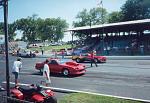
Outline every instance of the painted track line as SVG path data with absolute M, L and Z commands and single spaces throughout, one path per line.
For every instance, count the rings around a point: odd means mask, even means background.
M 56 92 L 69 93 L 85 93 L 95 95 L 104 96 L 117 98 L 122 99 L 130 100 L 139 101 L 143 102 L 150 103 L 150 100 L 139 99 L 137 98 L 124 97 L 120 96 L 110 95 L 98 93 L 89 92 L 76 90 L 68 89 L 61 88 L 51 87 L 41 86 L 43 85 L 40 86 L 46 89 L 50 89 Z M 20 86 L 29 86 L 30 84 L 19 83 Z M 16 83 L 13 82 L 11 82 L 9 83 L 14 85 Z M 6 83 L 6 81 L 5 81 L 1 83 Z

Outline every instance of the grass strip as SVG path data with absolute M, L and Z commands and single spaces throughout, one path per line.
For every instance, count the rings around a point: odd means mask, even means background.
M 82 93 L 70 93 L 72 94 L 68 94 L 59 100 L 58 103 L 142 103 L 144 102 L 129 100 L 121 99 L 112 97 L 102 96 L 88 94 Z

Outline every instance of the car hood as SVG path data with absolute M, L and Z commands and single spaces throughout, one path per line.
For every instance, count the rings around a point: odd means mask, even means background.
M 67 62 L 61 65 L 64 65 L 62 66 L 73 67 L 73 68 L 76 67 L 85 68 L 85 65 L 84 64 L 80 64 L 75 62 Z

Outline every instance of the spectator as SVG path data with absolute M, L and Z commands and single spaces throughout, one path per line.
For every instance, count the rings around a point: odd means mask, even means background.
M 57 57 L 57 51 L 55 49 L 54 52 L 55 60 Z
M 51 83 L 50 76 L 50 70 L 48 64 L 49 60 L 46 59 L 46 61 L 44 65 L 43 72 L 43 76 L 45 81 L 44 82 L 46 83 L 45 86 L 49 86 L 47 85 Z
M 20 49 L 21 48 L 17 49 L 17 56 L 19 56 Z
M 43 56 L 44 52 L 43 47 L 41 50 Z
M 61 50 L 62 59 L 64 59 L 64 50 Z
M 12 69 L 12 73 L 14 74 L 15 78 L 15 86 L 18 86 L 18 81 L 19 73 L 22 67 L 22 65 L 21 58 L 19 56 L 16 61 L 14 61 Z

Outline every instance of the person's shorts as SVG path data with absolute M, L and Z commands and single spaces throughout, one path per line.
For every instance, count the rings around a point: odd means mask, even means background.
M 18 79 L 19 73 L 17 72 L 11 72 L 15 75 L 15 79 Z

